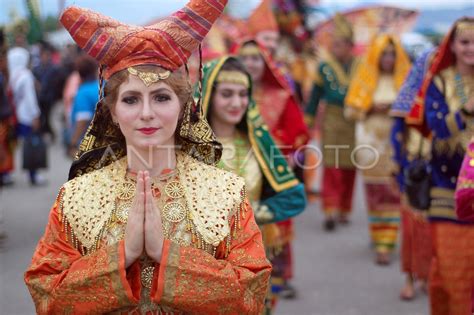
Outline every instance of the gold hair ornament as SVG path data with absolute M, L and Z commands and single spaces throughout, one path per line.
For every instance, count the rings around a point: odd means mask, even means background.
M 248 77 L 245 73 L 238 71 L 231 71 L 223 70 L 219 72 L 219 73 L 216 80 L 217 83 L 230 83 L 239 84 L 244 86 L 247 88 L 251 87 L 250 86 L 250 82 Z
M 159 73 L 140 71 L 132 67 L 130 67 L 127 69 L 129 73 L 136 76 L 148 87 L 153 84 L 166 79 L 171 75 L 171 71 L 167 71 L 160 73 Z
M 463 22 L 459 22 L 456 27 L 456 33 L 459 34 L 470 34 L 474 33 L 474 21 L 461 21 Z
M 242 56 L 249 56 L 260 55 L 261 53 L 259 49 L 256 45 L 246 45 L 239 50 L 239 55 Z

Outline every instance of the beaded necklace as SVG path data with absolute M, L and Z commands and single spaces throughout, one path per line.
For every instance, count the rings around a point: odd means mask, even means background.
M 464 81 L 462 77 L 458 71 L 455 76 L 455 87 L 456 93 L 461 100 L 461 105 L 463 106 L 468 102 L 468 98 L 465 92 L 464 83 Z

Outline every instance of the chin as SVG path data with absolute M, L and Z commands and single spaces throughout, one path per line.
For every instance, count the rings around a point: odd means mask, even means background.
M 230 117 L 227 119 L 227 123 L 231 125 L 236 125 L 240 123 L 242 119 L 242 117 Z
M 464 61 L 464 63 L 470 66 L 474 66 L 474 57 L 468 57 L 470 58 L 465 58 Z
M 151 148 L 158 148 L 162 146 L 167 146 L 167 147 L 171 146 L 169 141 L 165 141 L 162 139 L 141 139 L 137 141 L 133 145 L 136 149 L 141 150 L 148 150 Z

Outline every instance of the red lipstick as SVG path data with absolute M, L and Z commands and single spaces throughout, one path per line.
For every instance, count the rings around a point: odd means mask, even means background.
M 137 130 L 139 131 L 146 135 L 151 135 L 155 133 L 155 132 L 159 130 L 159 128 L 141 128 Z

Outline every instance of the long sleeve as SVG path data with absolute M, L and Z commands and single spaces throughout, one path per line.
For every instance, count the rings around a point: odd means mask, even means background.
M 458 182 L 455 195 L 456 203 L 456 209 L 457 215 L 460 220 L 467 221 L 474 224 L 474 141 L 472 141 L 468 147 L 461 169 L 458 179 Z
M 433 136 L 436 138 L 445 139 L 457 134 L 461 131 L 465 129 L 464 121 L 460 111 L 451 112 L 447 103 L 443 95 L 433 81 L 430 85 L 426 94 L 426 120 L 429 127 L 434 132 Z
M 306 208 L 306 195 L 303 184 L 299 184 L 294 187 L 282 191 L 262 201 L 259 207 L 255 212 L 256 221 L 260 224 L 272 223 L 285 220 L 300 214 Z M 267 215 L 259 212 L 266 212 L 269 211 L 271 215 Z M 271 218 L 270 220 L 259 219 L 261 218 Z
M 137 304 L 140 290 L 139 277 L 136 263 L 129 268 L 133 269 L 128 276 L 125 267 L 125 254 L 123 241 L 116 244 L 99 248 L 96 252 L 83 256 L 67 240 L 66 234 L 62 229 L 58 214 L 59 197 L 51 211 L 45 233 L 39 243 L 33 256 L 31 264 L 25 274 L 24 280 L 32 296 L 38 314 L 100 314 L 118 310 L 123 308 L 132 307 Z M 135 277 L 130 277 L 133 273 Z
M 406 156 L 406 152 L 404 149 L 403 138 L 404 131 L 406 127 L 405 124 L 404 118 L 399 117 L 395 117 L 393 126 L 391 131 L 391 135 L 390 137 L 393 150 L 393 159 L 398 166 L 399 171 L 397 175 L 397 181 L 402 192 L 404 189 L 403 170 L 406 166 L 408 162 Z
M 264 306 L 264 300 L 267 292 L 271 270 L 271 265 L 266 259 L 260 231 L 254 220 L 254 216 L 250 206 L 246 201 L 244 211 L 237 215 L 241 216 L 240 227 L 234 230 L 229 252 L 227 256 L 220 255 L 221 250 L 218 250 L 216 257 L 223 257 L 218 259 L 204 251 L 190 247 L 181 246 L 168 240 L 164 241 L 161 264 L 159 266 L 159 272 L 155 272 L 151 294 L 153 300 L 161 305 L 166 305 L 174 309 L 185 311 L 191 311 L 195 314 L 260 314 Z

